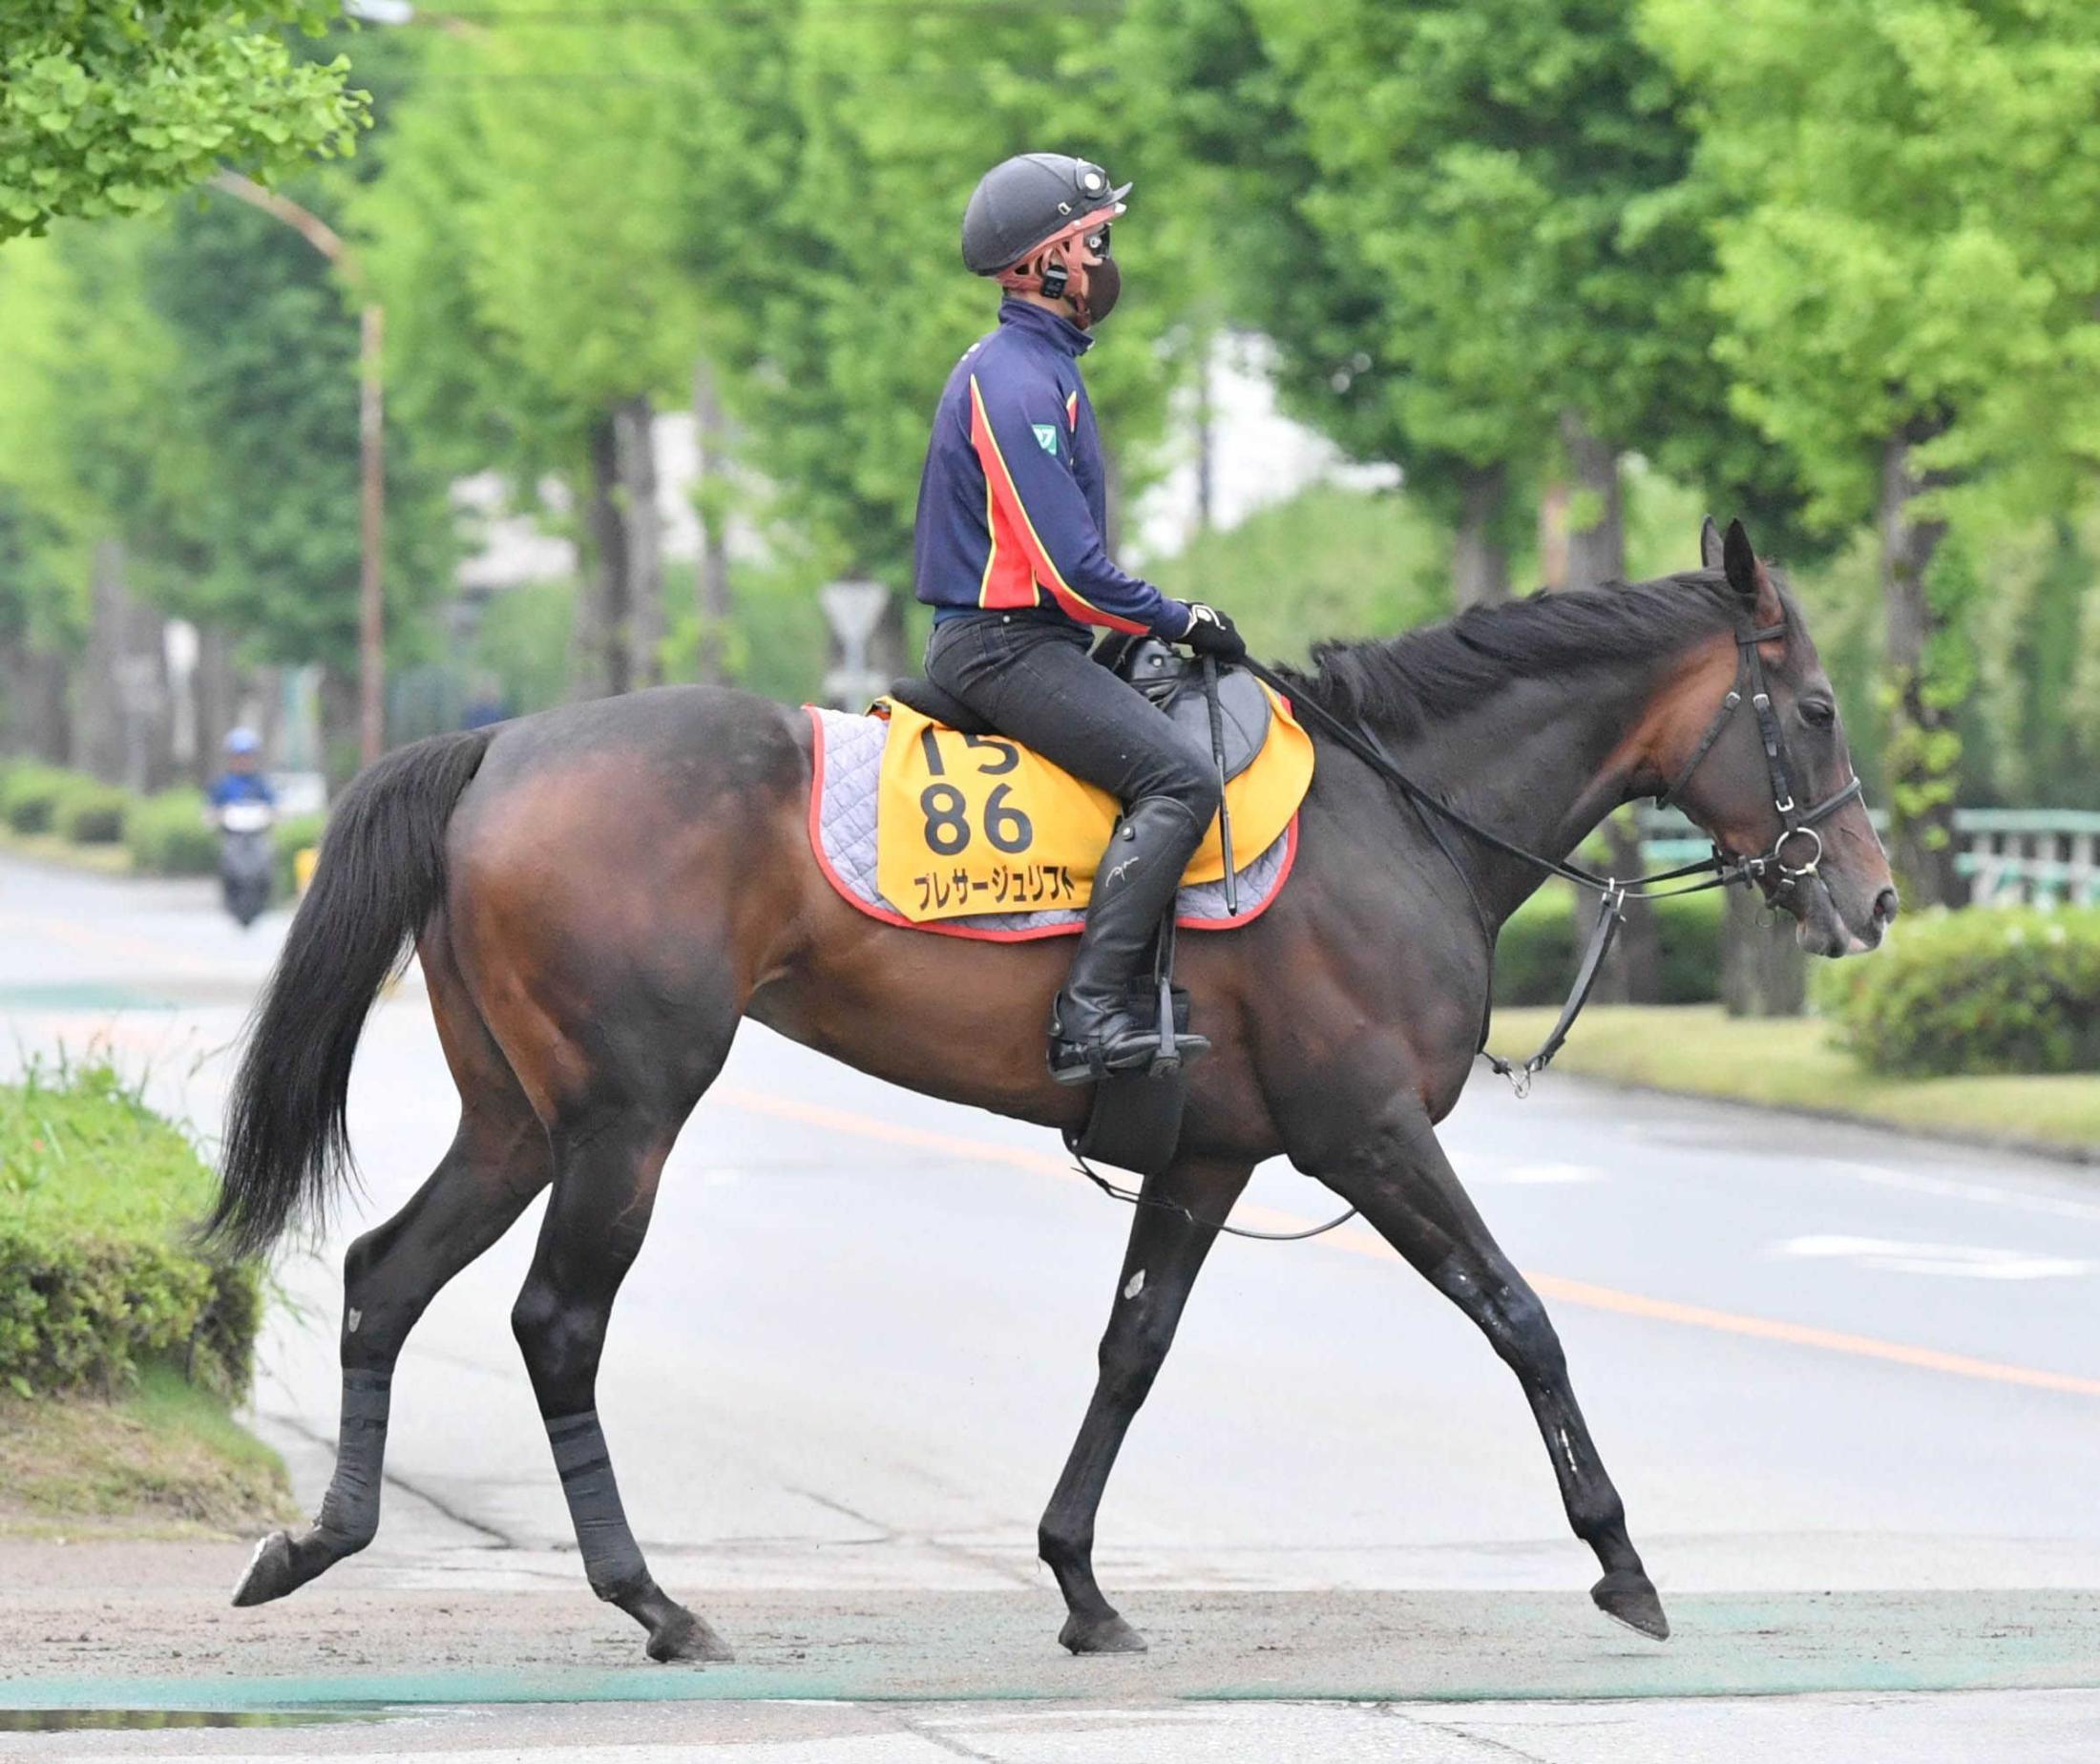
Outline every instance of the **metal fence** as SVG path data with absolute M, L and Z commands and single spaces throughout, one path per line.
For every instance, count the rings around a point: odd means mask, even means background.
M 2100 905 L 2100 812 L 2088 810 L 1972 808 L 1956 810 L 1957 871 L 1970 885 L 1970 905 L 2027 906 Z M 1709 843 L 1680 814 L 1649 809 L 1641 814 L 1645 862 L 1657 869 L 1691 861 L 1706 854 Z M 1885 815 L 1874 812 L 1875 826 L 1885 832 Z

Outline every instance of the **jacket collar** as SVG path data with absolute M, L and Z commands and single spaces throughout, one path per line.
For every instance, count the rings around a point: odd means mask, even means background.
M 1044 340 L 1066 356 L 1076 358 L 1091 347 L 1094 340 L 1091 335 L 1061 315 L 1010 294 L 1002 298 L 998 317 L 1000 326 L 1010 326 Z

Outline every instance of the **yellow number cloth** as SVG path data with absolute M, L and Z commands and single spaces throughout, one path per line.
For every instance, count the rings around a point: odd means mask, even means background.
M 890 722 L 880 767 L 877 829 L 877 880 L 881 894 L 914 923 L 974 914 L 1083 906 L 1120 809 L 1116 799 L 1003 737 L 966 737 L 896 702 L 881 701 Z M 1312 743 L 1278 696 L 1270 691 L 1273 714 L 1262 752 L 1227 788 L 1236 865 L 1244 868 L 1285 834 L 1309 788 L 1313 768 Z M 1221 835 L 1215 819 L 1184 878 L 1187 884 L 1220 880 L 1224 873 Z

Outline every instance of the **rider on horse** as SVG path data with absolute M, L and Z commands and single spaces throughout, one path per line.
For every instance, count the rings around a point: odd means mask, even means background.
M 1159 1045 L 1158 1025 L 1132 1014 L 1129 987 L 1221 799 L 1212 754 L 1131 686 L 1089 657 L 1089 626 L 1162 638 L 1228 661 L 1246 653 L 1231 620 L 1211 607 L 1176 600 L 1116 567 L 1103 545 L 1104 482 L 1098 425 L 1076 364 L 1122 290 L 1108 238 L 1130 186 L 1113 187 L 1102 167 L 1060 154 L 1031 154 L 1004 160 L 981 178 L 963 216 L 964 264 L 1004 288 L 997 328 L 962 354 L 937 406 L 916 515 L 916 596 L 937 609 L 925 664 L 929 678 L 997 729 L 1121 800 L 1125 811 L 1097 872 L 1083 933 L 1049 1025 L 1051 1076 L 1075 1085 L 1148 1063 Z M 1185 1059 L 1208 1043 L 1177 1036 Z

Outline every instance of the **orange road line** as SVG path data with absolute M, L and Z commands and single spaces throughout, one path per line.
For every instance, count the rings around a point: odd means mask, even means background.
M 2100 1379 L 2001 1362 L 1869 1336 L 1652 1297 L 1562 1276 L 1525 1271 L 1525 1278 L 1541 1296 L 1581 1308 L 1880 1361 L 1967 1378 L 2088 1396 L 2100 1396 Z M 1015 1167 L 1071 1181 L 1084 1180 L 1067 1161 L 1025 1148 L 889 1122 L 862 1113 L 736 1086 L 718 1086 L 708 1095 L 747 1112 L 847 1133 L 872 1141 Z M 1263 1205 L 1243 1203 L 1232 1211 L 1233 1223 L 1270 1230 L 1301 1230 L 1318 1222 Z M 1396 1261 L 1397 1253 L 1371 1231 L 1342 1228 L 1315 1241 L 1329 1249 Z

